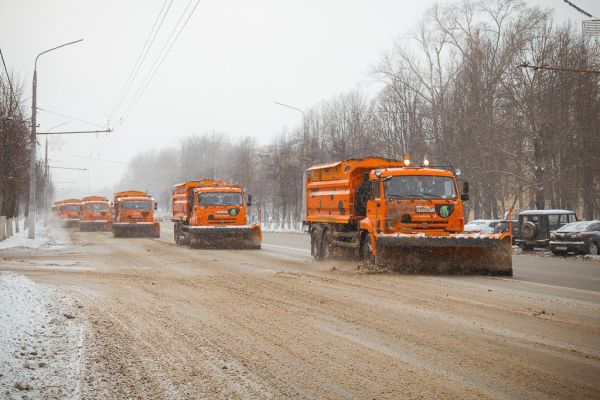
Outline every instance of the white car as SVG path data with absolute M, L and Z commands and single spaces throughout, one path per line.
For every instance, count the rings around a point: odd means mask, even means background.
M 474 220 L 470 222 L 464 226 L 464 232 L 475 233 L 494 233 L 494 228 L 499 222 L 499 220 L 491 220 L 477 219 L 479 220 Z

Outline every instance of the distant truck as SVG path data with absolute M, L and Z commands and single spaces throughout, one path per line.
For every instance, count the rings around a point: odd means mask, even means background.
M 247 220 L 248 208 L 251 204 L 251 196 L 246 200 L 243 188 L 237 185 L 225 183 L 215 179 L 203 179 L 185 182 L 174 186 L 172 197 L 172 220 L 174 224 L 174 240 L 177 245 L 189 245 L 193 247 L 212 246 L 260 249 L 262 238 L 260 223 L 249 224 Z
M 459 191 L 454 169 L 449 167 L 429 167 L 426 160 L 423 166 L 412 166 L 409 159 L 393 160 L 378 158 L 365 158 L 348 160 L 313 166 L 306 171 L 305 184 L 305 219 L 311 238 L 311 254 L 318 260 L 323 260 L 334 254 L 361 257 L 367 262 L 389 267 L 401 272 L 414 273 L 442 273 L 512 275 L 512 251 L 510 230 L 499 234 L 464 233 L 463 202 L 468 200 L 469 182 L 463 182 L 462 195 Z
M 81 199 L 81 206 L 80 231 L 94 231 L 98 230 L 103 231 L 111 231 L 111 216 L 108 198 L 100 196 L 88 196 Z
M 80 222 L 81 214 L 81 199 L 67 199 L 63 200 L 60 206 L 60 218 L 64 223 L 65 227 L 71 227 L 78 226 Z
M 112 231 L 114 237 L 133 236 L 140 236 L 158 238 L 160 237 L 160 223 L 154 220 L 154 212 L 157 208 L 157 204 L 151 196 L 146 193 L 141 191 L 130 190 L 115 193 L 113 197 Z
M 51 209 L 52 213 L 52 215 L 56 218 L 61 218 L 61 206 L 63 202 L 64 201 L 60 200 L 54 202 Z

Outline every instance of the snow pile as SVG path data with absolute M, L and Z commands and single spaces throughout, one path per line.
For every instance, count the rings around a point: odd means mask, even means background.
M 58 248 L 64 246 L 68 241 L 67 233 L 63 230 L 59 228 L 49 226 L 44 228 L 43 224 L 36 224 L 35 239 L 28 239 L 28 231 L 24 229 L 10 237 L 0 242 L 0 250 L 12 248 L 28 248 L 32 249 L 47 248 Z
M 53 290 L 36 284 L 24 276 L 10 273 L 0 273 L 0 398 L 79 399 L 80 364 L 83 330 L 83 325 L 77 317 L 77 307 L 73 301 Z

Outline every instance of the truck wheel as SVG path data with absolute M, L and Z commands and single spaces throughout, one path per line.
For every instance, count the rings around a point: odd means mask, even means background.
M 333 239 L 332 234 L 330 229 L 326 229 L 324 233 L 323 232 L 322 247 L 322 259 L 325 260 L 329 259 L 330 255 L 331 243 L 332 245 Z
M 311 254 L 315 260 L 320 261 L 322 260 L 321 241 L 322 243 L 322 231 L 318 225 L 311 230 Z
M 365 262 L 369 264 L 374 264 L 373 248 L 372 247 L 371 235 L 367 233 L 367 234 L 363 235 L 363 237 L 361 243 L 361 259 Z
M 588 247 L 588 254 L 593 255 L 598 255 L 599 253 L 599 249 L 598 244 L 595 243 L 591 241 Z

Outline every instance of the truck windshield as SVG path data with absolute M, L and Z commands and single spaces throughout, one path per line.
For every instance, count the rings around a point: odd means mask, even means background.
M 225 206 L 229 205 L 242 206 L 242 197 L 241 193 L 235 192 L 212 192 L 208 193 L 199 193 L 199 204 L 202 206 Z
M 131 200 L 133 201 L 123 201 L 121 206 L 122 210 L 152 210 L 152 203 L 149 201 L 135 201 Z
M 104 211 L 108 210 L 108 205 L 106 204 L 98 203 L 96 204 L 85 204 L 83 205 L 83 209 L 87 211 Z
M 79 211 L 81 210 L 81 206 L 76 204 L 72 204 L 70 205 L 66 205 L 62 206 L 63 211 Z
M 438 198 L 449 199 L 455 197 L 456 193 L 454 179 L 450 177 L 422 175 L 411 175 L 407 176 L 394 176 L 387 179 L 384 183 L 385 197 L 393 199 L 416 198 Z

